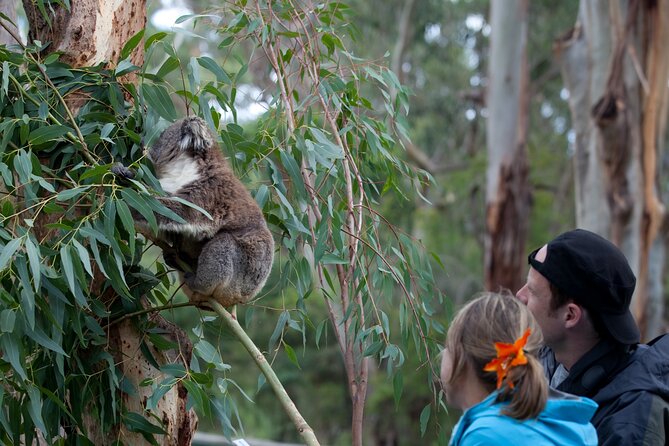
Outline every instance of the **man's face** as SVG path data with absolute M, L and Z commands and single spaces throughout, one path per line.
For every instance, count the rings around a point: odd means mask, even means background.
M 566 329 L 562 320 L 562 313 L 561 309 L 553 310 L 551 306 L 552 295 L 549 283 L 547 279 L 531 266 L 527 278 L 527 283 L 516 293 L 516 297 L 527 306 L 537 321 L 542 330 L 545 344 L 551 347 L 555 347 L 564 337 Z M 543 262 L 546 255 L 546 245 L 536 254 L 536 259 Z

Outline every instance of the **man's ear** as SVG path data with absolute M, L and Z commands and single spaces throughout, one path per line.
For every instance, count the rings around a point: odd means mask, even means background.
M 566 304 L 565 312 L 563 314 L 564 316 L 565 328 L 572 328 L 579 324 L 583 317 L 585 317 L 584 311 L 582 307 L 574 302 L 569 302 L 571 303 Z

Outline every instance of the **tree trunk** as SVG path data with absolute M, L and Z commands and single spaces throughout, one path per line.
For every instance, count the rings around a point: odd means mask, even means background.
M 29 39 L 51 42 L 46 51 L 62 51 L 61 60 L 76 67 L 95 65 L 102 62 L 116 63 L 127 40 L 145 27 L 146 19 L 145 0 L 72 0 L 70 12 L 53 2 L 50 6 L 54 11 L 47 21 L 41 14 L 34 1 L 24 0 L 24 5 L 30 26 Z M 159 383 L 170 377 L 157 370 L 140 348 L 146 336 L 132 320 L 124 320 L 107 327 L 108 351 L 113 357 L 117 368 L 136 392 L 132 394 L 122 392 L 119 398 L 123 407 L 123 412 L 135 412 L 150 418 L 145 403 L 154 391 L 153 387 L 139 384 L 143 382 Z M 197 423 L 197 418 L 193 410 L 186 410 L 187 392 L 183 384 L 176 384 L 164 395 L 151 415 L 154 423 L 159 420 L 167 434 L 156 438 L 158 445 L 190 445 Z M 157 313 L 149 318 L 180 347 L 178 351 L 158 351 L 146 343 L 151 354 L 159 366 L 182 361 L 188 367 L 191 351 L 190 343 L 182 330 L 166 321 Z M 104 432 L 95 416 L 91 415 L 84 419 L 88 438 L 96 445 L 114 444 L 119 440 L 133 445 L 150 444 L 139 434 L 132 432 L 121 422 L 110 431 Z M 135 65 L 141 65 L 143 61 L 143 45 L 139 45 L 130 58 Z M 100 289 L 104 279 L 99 272 L 93 282 L 93 289 Z M 102 300 L 107 302 L 120 297 L 111 295 Z M 70 108 L 76 108 L 70 101 Z
M 570 92 L 570 106 L 575 133 L 575 154 L 577 225 L 605 236 L 621 247 L 637 276 L 637 286 L 631 307 L 645 339 L 659 333 L 663 308 L 662 275 L 664 268 L 664 244 L 660 236 L 666 215 L 658 190 L 659 156 L 665 135 L 667 107 L 668 52 L 666 46 L 668 20 L 667 1 L 647 2 L 633 0 L 628 1 L 581 1 L 577 24 L 568 37 L 558 43 L 565 83 Z M 652 269 L 648 261 L 653 257 Z
M 39 40 L 44 43 L 51 42 L 47 52 L 63 51 L 61 60 L 73 66 L 92 66 L 104 61 L 115 63 L 118 59 L 122 48 L 127 40 L 146 26 L 146 0 L 72 0 L 70 12 L 60 5 L 53 4 L 50 6 L 56 13 L 50 17 L 51 27 L 40 12 L 35 1 L 23 0 L 23 4 L 30 26 L 29 41 Z M 143 48 L 138 48 L 130 59 L 132 63 L 140 66 L 143 62 Z
M 16 4 L 16 0 L 0 0 L 0 12 L 6 16 L 14 23 L 16 23 L 17 17 Z M 4 29 L 5 28 L 0 27 L 0 45 L 9 45 L 18 43 L 11 34 Z M 10 24 L 6 22 L 6 25 L 11 26 L 14 30 L 16 35 L 18 35 L 18 30 Z
M 526 48 L 527 44 L 527 0 L 500 1 L 494 0 L 491 7 L 491 56 L 489 72 L 487 135 L 488 157 L 486 204 L 485 265 L 485 285 L 487 289 L 495 290 L 501 287 L 515 291 L 520 288 L 525 267 L 525 243 L 530 205 L 526 143 L 529 97 Z

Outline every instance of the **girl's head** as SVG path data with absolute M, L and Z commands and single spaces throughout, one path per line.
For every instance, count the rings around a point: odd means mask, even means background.
M 463 384 L 463 378 L 476 379 L 477 387 L 488 394 L 496 389 L 499 375 L 494 371 L 483 371 L 487 364 L 497 357 L 495 342 L 511 344 L 521 338 L 528 328 L 532 331 L 523 348 L 528 363 L 511 368 L 501 384 L 498 401 L 508 401 L 509 405 L 503 410 L 504 414 L 520 420 L 537 417 L 544 407 L 547 399 L 548 387 L 541 365 L 535 357 L 543 341 L 539 326 L 525 305 L 509 294 L 485 293 L 470 302 L 457 313 L 448 330 L 442 368 L 442 380 L 449 402 L 456 402 L 456 406 L 465 406 L 457 402 L 464 401 L 464 392 L 471 392 L 471 387 Z

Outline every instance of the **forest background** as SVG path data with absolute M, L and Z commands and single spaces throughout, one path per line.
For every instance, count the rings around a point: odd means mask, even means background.
M 664 277 L 665 224 L 661 196 L 667 185 L 663 175 L 667 165 L 662 149 L 666 138 L 667 57 L 658 29 L 668 21 L 666 2 L 516 1 L 349 0 L 344 24 L 353 32 L 343 42 L 348 51 L 370 66 L 388 66 L 407 92 L 389 82 L 388 96 L 406 94 L 406 115 L 400 118 L 407 134 L 400 136 L 393 155 L 426 172 L 431 180 L 420 184 L 416 194 L 379 195 L 376 209 L 394 231 L 419 242 L 430 260 L 438 305 L 428 296 L 417 296 L 430 320 L 432 343 L 441 344 L 452 310 L 483 289 L 518 288 L 526 273 L 525 254 L 562 231 L 579 225 L 600 232 L 622 246 L 640 277 L 642 292 L 634 301 L 646 340 L 665 330 Z M 239 312 L 246 330 L 257 345 L 263 346 L 276 372 L 324 445 L 351 445 L 351 399 L 345 367 L 331 327 L 319 323 L 327 318 L 327 307 L 286 276 L 286 271 L 298 268 L 289 255 L 279 258 L 261 300 Z M 372 358 L 363 432 L 364 445 L 444 444 L 459 413 L 445 410 L 431 368 L 438 368 L 438 356 L 425 360 L 416 341 L 405 343 L 401 362 L 375 357 L 381 347 L 375 339 L 366 352 Z M 200 413 L 199 431 L 221 431 L 221 418 L 236 426 L 235 435 L 294 442 L 301 438 L 248 356 L 224 331 L 213 336 L 229 382 L 239 387 L 223 418 Z M 207 55 L 228 71 L 239 71 L 238 60 L 223 58 L 206 20 L 175 20 L 178 16 L 216 11 L 211 1 L 149 1 L 147 36 L 166 30 L 173 31 L 174 57 L 181 60 Z M 222 118 L 236 120 L 246 134 L 256 134 L 262 127 L 264 114 L 275 105 L 275 81 L 268 70 L 252 65 L 237 87 L 236 115 Z M 383 311 L 390 325 L 400 325 L 402 292 L 392 289 Z M 201 312 L 186 308 L 170 317 L 187 332 L 197 331 Z M 372 88 L 365 92 L 381 117 L 384 99 Z M 172 97 L 180 117 L 186 113 L 180 98 Z M 156 57 L 147 71 L 164 66 L 165 60 Z M 179 72 L 171 72 L 173 85 L 180 81 Z M 308 298 L 308 317 L 299 314 Z M 263 183 L 263 175 L 256 176 L 256 186 Z

